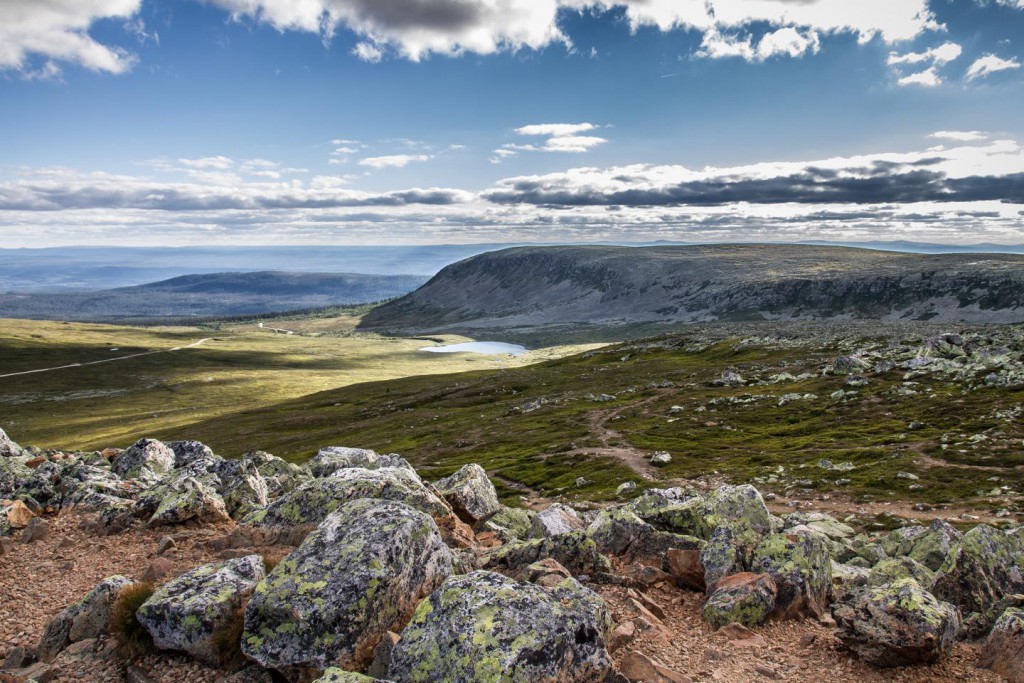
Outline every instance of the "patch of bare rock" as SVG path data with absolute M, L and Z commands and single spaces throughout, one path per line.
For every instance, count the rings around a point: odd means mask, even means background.
M 540 683 L 669 683 L 814 679 L 826 682 L 1024 681 L 1024 526 L 998 529 L 984 524 L 964 533 L 941 521 L 867 536 L 820 512 L 772 515 L 755 487 L 730 485 L 704 492 L 683 488 L 651 490 L 624 504 L 586 512 L 558 503 L 538 512 L 503 506 L 484 470 L 472 464 L 437 482 L 424 481 L 404 457 L 331 446 L 301 467 L 260 452 L 225 461 L 201 443 L 141 440 L 128 449 L 85 454 L 24 450 L 0 431 L 0 683 L 87 681 L 231 683 Z

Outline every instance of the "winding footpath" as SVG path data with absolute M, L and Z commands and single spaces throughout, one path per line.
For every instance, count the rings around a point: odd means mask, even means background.
M 156 354 L 173 352 L 191 348 L 197 347 L 213 338 L 204 338 L 185 346 L 138 353 L 95 361 L 80 363 L 75 363 L 61 366 L 4 374 L 0 375 L 0 378 L 4 378 L 32 374 L 79 367 L 101 364 Z

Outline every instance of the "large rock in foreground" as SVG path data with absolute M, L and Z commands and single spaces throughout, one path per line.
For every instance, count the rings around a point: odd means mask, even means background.
M 983 648 L 979 666 L 989 669 L 1006 678 L 1009 683 L 1024 683 L 1024 609 L 1008 609 L 997 621 Z
M 37 657 L 42 661 L 50 661 L 72 643 L 98 637 L 106 633 L 108 629 L 112 607 L 122 589 L 133 584 L 132 580 L 120 575 L 116 575 L 103 580 L 82 599 L 64 610 L 49 622 L 37 646 Z
M 175 453 L 171 448 L 159 441 L 151 439 L 142 438 L 118 456 L 112 464 L 112 471 L 123 479 L 136 479 L 149 483 L 155 483 L 165 474 L 171 471 L 175 465 Z
M 240 618 L 239 611 L 257 584 L 266 575 L 263 559 L 257 554 L 220 563 L 204 565 L 186 573 L 161 588 L 144 603 L 137 612 L 137 619 L 152 636 L 156 646 L 163 649 L 181 650 L 204 662 L 216 666 L 231 652 L 224 650 L 223 635 L 238 627 L 235 621 Z
M 905 579 L 892 584 L 855 593 L 832 606 L 832 613 L 838 625 L 837 634 L 844 644 L 872 665 L 880 667 L 894 667 L 934 662 L 953 648 L 961 622 L 960 615 L 954 606 L 940 601 L 925 591 L 912 579 Z
M 570 578 L 551 589 L 521 583 L 492 572 L 475 572 L 469 575 L 452 577 L 419 606 L 392 653 L 387 678 L 402 683 L 591 683 L 602 681 L 611 669 L 611 660 L 604 642 L 612 623 L 604 602 L 595 594 Z
M 395 501 L 434 517 L 443 517 L 451 513 L 447 504 L 427 489 L 416 473 L 406 468 L 386 467 L 374 470 L 359 468 L 339 469 L 327 477 L 312 479 L 276 500 L 263 510 L 258 511 L 243 519 L 247 523 L 269 526 L 294 526 L 317 525 L 330 514 L 349 502 L 359 499 L 374 499 Z
M 959 606 L 965 613 L 982 612 L 1005 595 L 1024 593 L 1024 564 L 1021 560 L 1024 555 L 1024 527 L 1009 531 L 1002 531 L 986 525 L 980 525 L 965 534 L 957 547 L 952 550 L 939 570 L 933 590 L 937 596 Z
M 435 482 L 435 486 L 461 520 L 471 524 L 475 524 L 490 517 L 501 509 L 496 490 L 483 468 L 476 464 L 467 464 L 450 476 Z
M 768 574 L 741 573 L 729 576 L 719 581 L 704 607 L 702 613 L 704 620 L 716 630 L 733 623 L 738 623 L 749 628 L 763 624 L 774 611 L 778 591 L 775 583 Z
M 277 668 L 298 665 L 320 668 L 333 665 L 359 670 L 372 660 L 374 648 L 389 630 L 400 632 L 420 600 L 435 588 L 452 572 L 452 554 L 443 542 L 435 522 L 425 514 L 397 502 L 362 499 L 347 504 L 327 518 L 260 583 L 246 609 L 242 649 L 245 654 L 265 667 Z

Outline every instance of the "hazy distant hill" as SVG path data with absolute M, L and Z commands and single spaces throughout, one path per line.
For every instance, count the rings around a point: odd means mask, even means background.
M 447 267 L 417 291 L 372 311 L 362 322 L 366 328 L 416 332 L 450 330 L 525 329 L 580 323 L 609 326 L 628 324 L 726 320 L 817 319 L 899 319 L 983 322 L 1024 321 L 1024 256 L 1001 254 L 955 254 L 927 255 L 820 246 L 717 245 L 709 246 L 625 248 L 615 247 L 516 248 L 480 255 Z
M 55 293 L 16 293 L 0 294 L 0 317 L 84 321 L 128 321 L 170 318 L 230 316 L 277 312 L 334 305 L 373 302 L 402 295 L 422 284 L 427 277 L 415 275 L 374 275 L 339 273 L 270 272 L 198 274 L 184 276 L 143 285 L 90 292 Z

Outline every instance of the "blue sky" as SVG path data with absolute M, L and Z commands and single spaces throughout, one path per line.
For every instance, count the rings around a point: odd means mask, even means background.
M 69 244 L 169 244 L 408 243 L 496 241 L 902 239 L 958 243 L 1024 243 L 1024 0 L 454 0 L 3 0 L 0 9 L 0 122 L 0 239 L 5 247 Z

